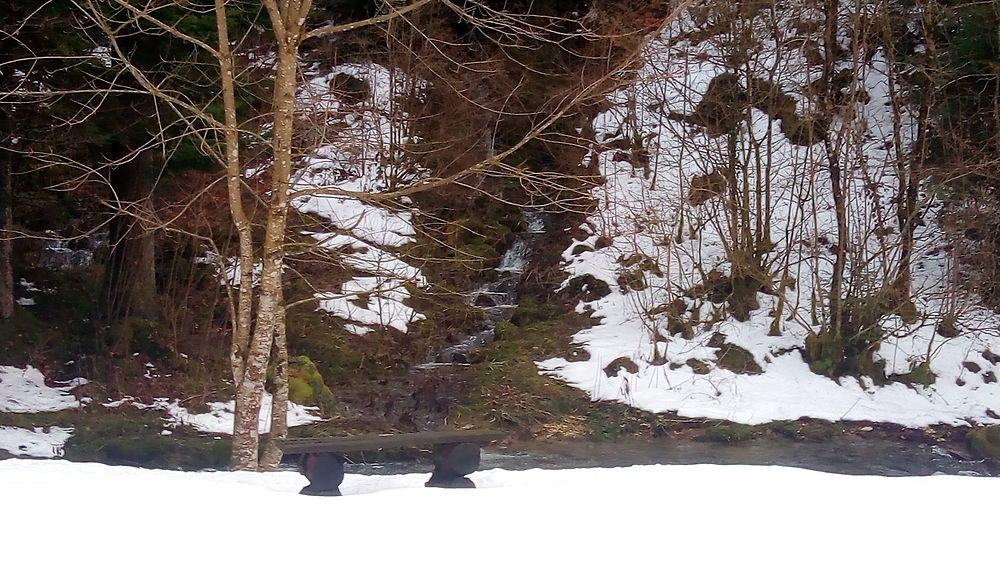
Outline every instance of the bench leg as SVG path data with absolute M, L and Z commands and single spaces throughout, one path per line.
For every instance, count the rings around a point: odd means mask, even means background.
M 425 483 L 425 487 L 456 488 L 475 488 L 475 484 L 466 476 L 479 468 L 481 457 L 481 451 L 478 444 L 470 443 L 442 445 L 435 447 L 433 455 L 434 470 L 429 480 Z
M 306 476 L 311 483 L 300 490 L 300 494 L 318 496 L 342 496 L 339 487 L 344 479 L 344 459 L 335 453 L 309 453 L 303 454 L 300 463 L 300 473 Z

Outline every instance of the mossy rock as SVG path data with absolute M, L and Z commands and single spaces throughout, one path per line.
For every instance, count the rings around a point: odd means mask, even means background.
M 561 356 L 568 361 L 573 362 L 589 361 L 592 357 L 588 350 L 582 346 L 578 345 L 573 345 Z
M 728 342 L 724 342 L 717 353 L 717 362 L 719 366 L 735 373 L 753 374 L 754 375 L 763 373 L 763 370 L 749 351 L 741 347 Z
M 610 286 L 605 282 L 596 278 L 590 274 L 585 275 L 577 276 L 569 280 L 567 287 L 568 294 L 572 297 L 576 297 L 585 302 L 595 301 L 611 294 Z
M 493 332 L 496 340 L 502 340 L 509 339 L 515 336 L 518 329 L 514 323 L 507 321 L 500 321 L 495 325 Z
M 965 437 L 966 446 L 973 455 L 988 459 L 996 460 L 1000 460 L 1000 426 L 988 426 L 975 428 L 969 431 Z
M 936 380 L 936 374 L 931 370 L 928 362 L 924 362 L 913 367 L 909 373 L 901 374 L 901 377 L 906 383 L 925 386 L 931 386 Z
M 753 437 L 754 433 L 754 427 L 750 425 L 735 423 L 730 424 L 721 424 L 707 428 L 703 436 L 703 440 L 711 442 L 731 444 L 744 441 Z
M 685 361 L 686 365 L 690 367 L 695 374 L 704 375 L 708 374 L 711 370 L 711 366 L 707 363 L 698 359 L 692 358 Z
M 629 373 L 634 374 L 638 373 L 639 369 L 638 365 L 631 359 L 623 356 L 615 359 L 604 368 L 605 374 L 609 377 L 614 377 L 618 376 L 621 369 L 625 369 Z

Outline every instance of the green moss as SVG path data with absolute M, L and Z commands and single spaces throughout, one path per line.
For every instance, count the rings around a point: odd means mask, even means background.
M 754 374 L 759 374 L 764 373 L 762 369 L 748 350 L 733 344 L 727 342 L 723 342 L 717 354 L 717 364 L 721 367 L 735 373 Z
M 747 440 L 753 437 L 755 431 L 754 426 L 736 423 L 729 423 L 712 426 L 707 428 L 703 437 L 705 441 L 721 443 L 735 443 Z
M 314 405 L 313 390 L 309 383 L 302 379 L 298 378 L 289 378 L 288 383 L 288 394 L 289 400 L 295 403 L 305 405 Z
M 494 335 L 497 340 L 501 340 L 510 339 L 516 336 L 517 327 L 514 323 L 506 321 L 499 321 L 494 328 Z
M 799 425 L 797 422 L 790 420 L 775 420 L 764 425 L 768 430 L 775 434 L 791 439 L 797 439 L 799 436 Z
M 597 408 L 588 413 L 586 420 L 586 438 L 595 441 L 612 441 L 624 437 L 639 434 L 647 428 L 651 421 L 655 426 L 655 415 L 638 416 L 635 410 L 623 404 L 614 402 L 601 402 Z
M 511 318 L 511 323 L 519 327 L 529 325 L 533 323 L 545 322 L 559 315 L 559 311 L 556 305 L 540 300 L 533 296 L 525 296 L 519 302 L 517 308 Z
M 909 373 L 903 374 L 901 376 L 904 381 L 910 384 L 921 385 L 926 387 L 932 385 L 936 380 L 936 375 L 930 368 L 929 362 L 923 362 L 913 367 Z
M 324 414 L 333 412 L 335 399 L 333 393 L 326 384 L 315 363 L 311 361 L 309 357 L 304 355 L 289 358 L 289 398 L 294 402 L 309 406 L 319 406 Z
M 977 456 L 988 459 L 996 460 L 1000 460 L 1000 426 L 975 427 L 966 434 L 965 439 L 966 445 L 970 452 Z
M 567 285 L 567 291 L 570 297 L 578 298 L 586 302 L 598 300 L 610 294 L 611 290 L 608 284 L 590 274 L 586 274 L 570 279 Z

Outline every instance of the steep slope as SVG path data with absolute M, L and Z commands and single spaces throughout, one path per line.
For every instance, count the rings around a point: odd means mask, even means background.
M 595 119 L 595 159 L 606 179 L 593 215 L 580 228 L 586 234 L 563 253 L 570 286 L 608 287 L 578 304 L 578 311 L 601 319 L 600 325 L 575 335 L 591 359 L 573 362 L 560 358 L 539 362 L 539 368 L 599 398 L 616 400 L 650 410 L 752 423 L 809 416 L 831 420 L 891 421 L 906 425 L 991 423 L 1000 411 L 1000 386 L 996 383 L 999 318 L 953 287 L 947 243 L 934 218 L 939 206 L 925 184 L 913 198 L 919 210 L 908 212 L 904 196 L 914 174 L 910 158 L 922 124 L 904 103 L 906 66 L 888 59 L 877 40 L 878 12 L 866 3 L 843 3 L 835 21 L 808 3 L 791 2 L 779 8 L 756 2 L 740 8 L 697 3 L 650 43 L 632 84 L 608 97 L 610 108 Z M 830 358 L 825 339 L 837 329 L 844 335 L 840 358 Z M 915 226 L 912 245 L 904 237 L 903 215 Z

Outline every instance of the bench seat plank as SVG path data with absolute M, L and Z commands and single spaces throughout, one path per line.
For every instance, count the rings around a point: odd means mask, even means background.
M 409 447 L 430 446 L 444 444 L 475 443 L 488 443 L 504 439 L 506 435 L 502 432 L 486 430 L 454 430 L 452 431 L 437 431 L 384 435 L 363 435 L 347 437 L 291 438 L 279 441 L 278 445 L 285 454 L 330 452 L 343 453 Z

